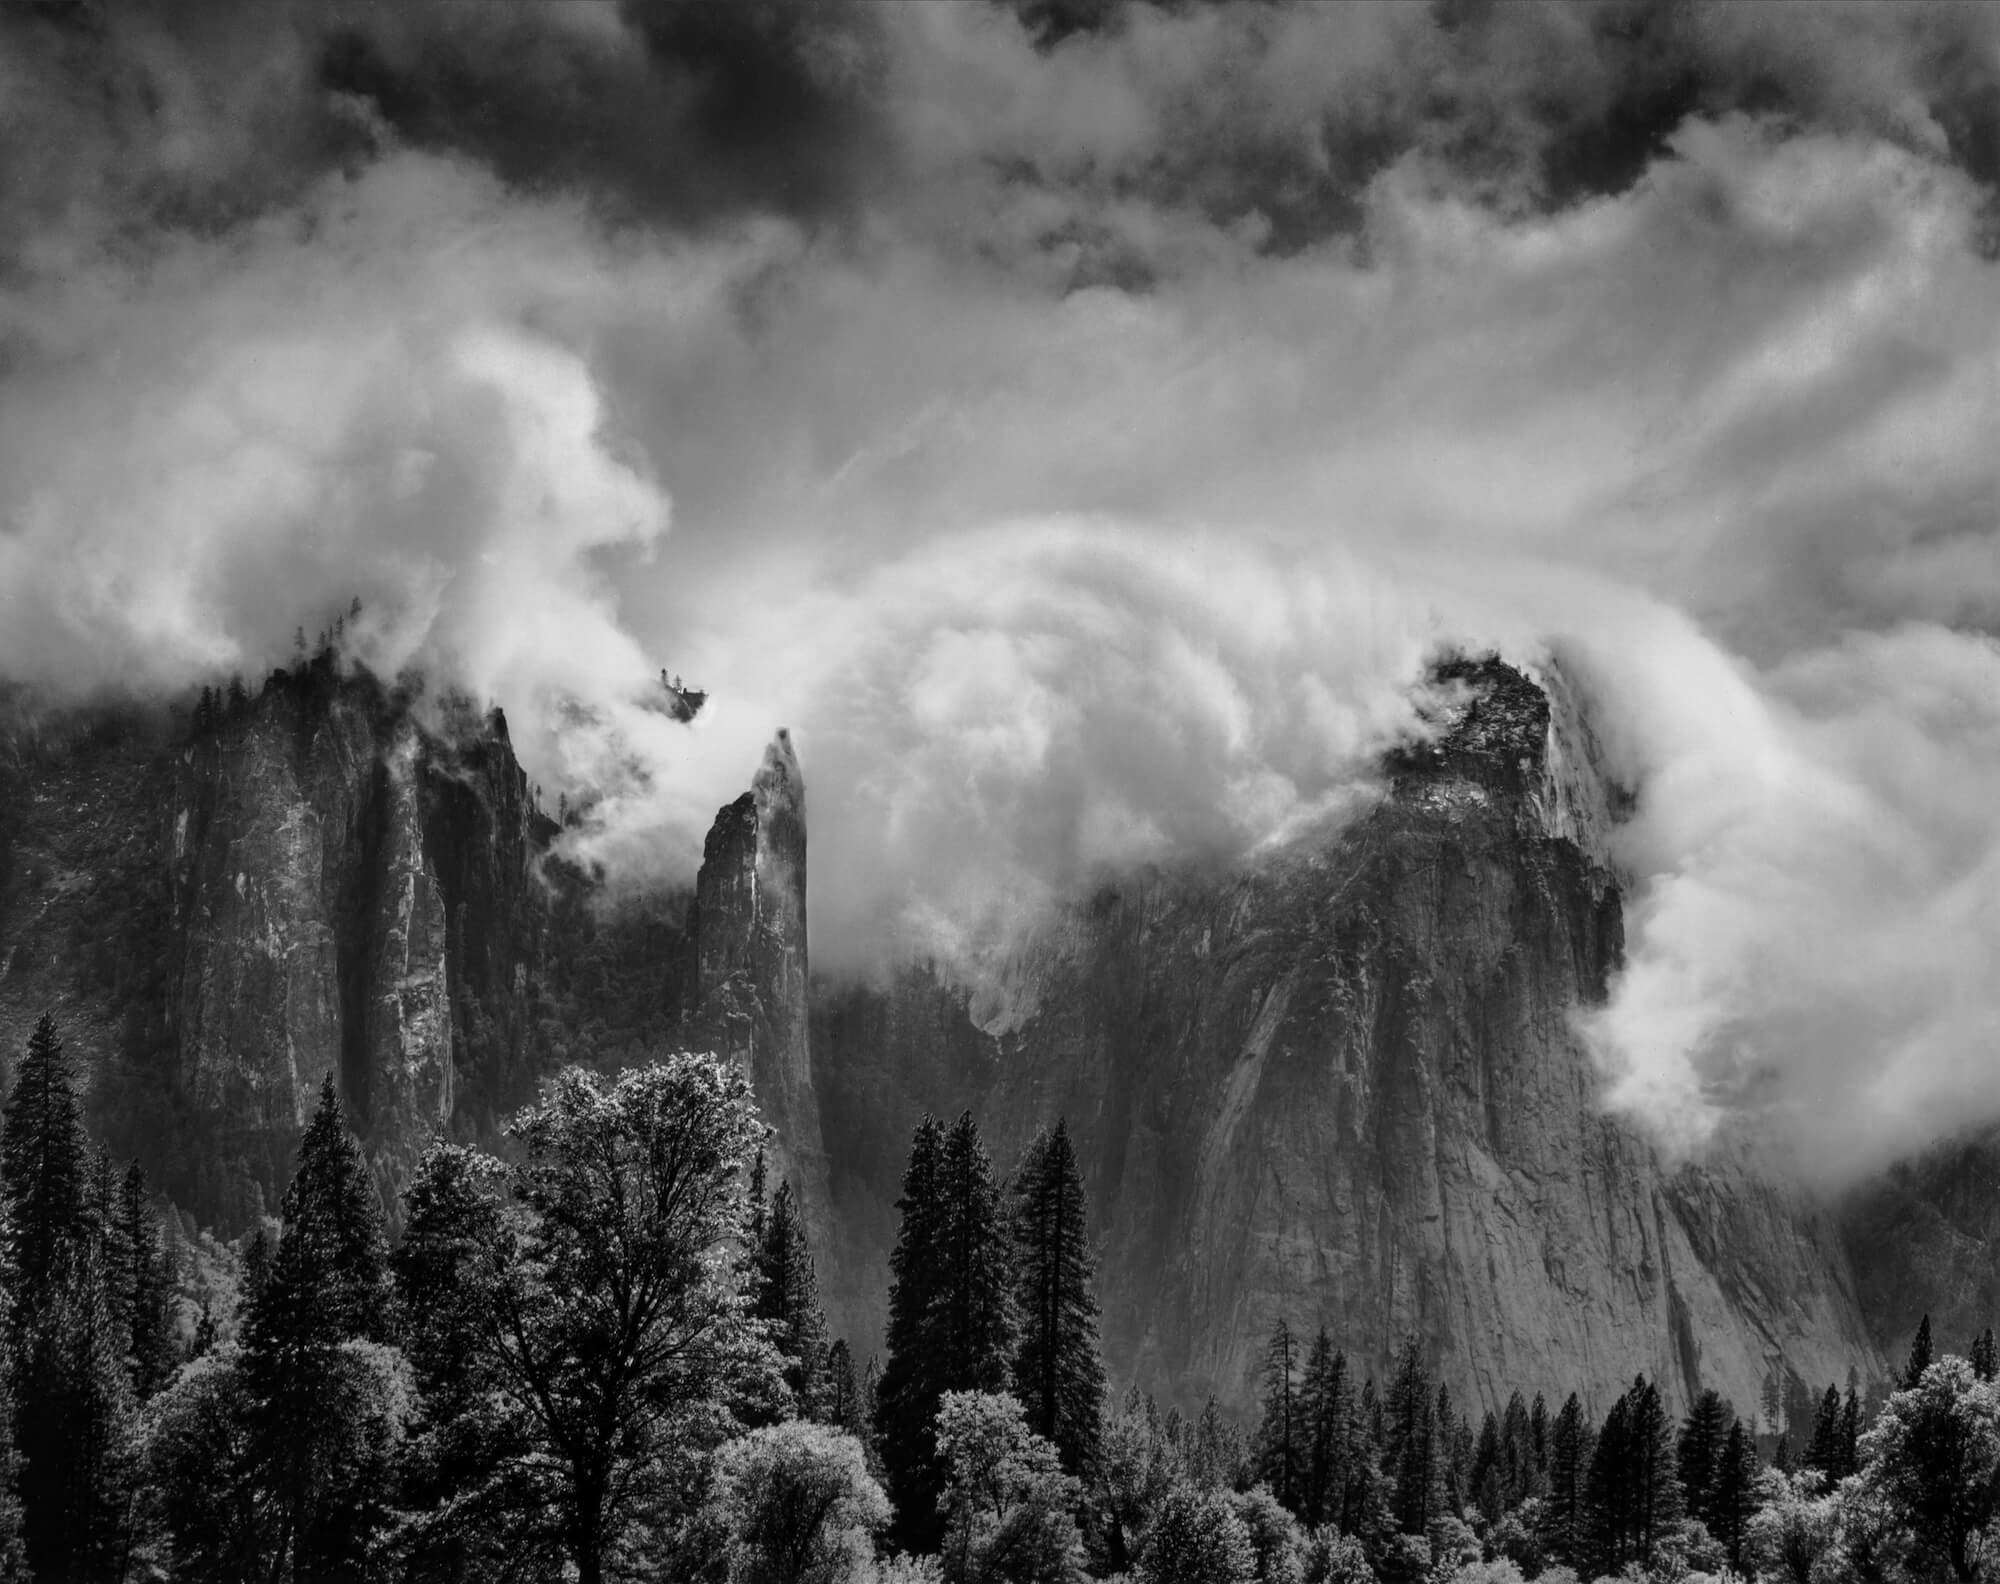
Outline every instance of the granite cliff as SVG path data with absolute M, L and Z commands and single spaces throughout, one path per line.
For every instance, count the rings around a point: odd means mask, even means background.
M 1105 881 L 977 972 L 912 962 L 865 983 L 813 979 L 808 952 L 806 807 L 799 761 L 781 732 L 744 795 L 718 812 L 692 891 L 622 897 L 568 863 L 496 715 L 416 699 L 321 657 L 189 714 L 142 706 L 0 717 L 0 1049 L 10 1056 L 41 1009 L 55 1009 L 89 1070 L 92 1126 L 115 1151 L 140 1155 L 186 1210 L 230 1233 L 273 1208 L 318 1082 L 333 1072 L 390 1199 L 430 1137 L 485 1137 L 563 1060 L 614 1066 L 675 1042 L 723 1050 L 746 1068 L 812 1221 L 834 1330 L 877 1345 L 902 1154 L 918 1114 L 974 1108 L 1003 1169 L 1042 1122 L 1066 1116 L 1086 1170 L 1101 1251 L 1105 1342 L 1114 1376 L 1245 1407 L 1272 1321 L 1326 1326 L 1377 1374 L 1404 1334 L 1421 1334 L 1462 1401 L 1579 1386 L 1603 1402 L 1641 1369 L 1682 1397 L 1711 1384 L 1748 1407 L 1773 1371 L 1810 1384 L 1881 1373 L 1926 1294 L 1971 1314 L 1989 1304 L 2000 1209 L 1976 1150 L 1909 1167 L 1834 1217 L 1732 1149 L 1676 1169 L 1598 1105 L 1598 1078 L 1574 1017 L 1604 996 L 1623 952 L 1623 896 L 1604 841 L 1619 802 L 1561 685 L 1489 660 L 1447 667 L 1455 698 L 1428 741 L 1391 757 L 1367 812 L 1242 865 L 1180 865 Z
M 486 1137 L 563 1060 L 613 1065 L 665 1045 L 697 1041 L 728 1050 L 746 1066 L 813 1199 L 825 1177 L 805 1067 L 804 800 L 796 763 L 782 737 L 744 800 L 722 811 L 694 894 L 618 898 L 552 851 L 559 826 L 541 810 L 498 713 L 413 697 L 321 656 L 274 675 L 255 696 L 235 690 L 180 716 L 151 706 L 42 714 L 15 708 L 0 755 L 0 1029 L 10 1056 L 41 1009 L 56 1011 L 86 1069 L 95 1131 L 118 1153 L 138 1155 L 184 1208 L 230 1232 L 273 1210 L 321 1081 L 333 1074 L 389 1206 L 433 1137 Z
M 1115 1368 L 1189 1399 L 1252 1400 L 1263 1342 L 1277 1316 L 1330 1331 L 1379 1375 L 1404 1334 L 1424 1336 L 1460 1398 L 1497 1406 L 1509 1391 L 1581 1386 L 1602 1405 L 1642 1369 L 1685 1395 L 1710 1384 L 1749 1406 L 1773 1367 L 1817 1383 L 1880 1370 L 1837 1228 L 1823 1212 L 1734 1157 L 1669 1171 L 1635 1132 L 1604 1115 L 1573 1013 L 1602 999 L 1622 953 L 1621 893 L 1598 840 L 1613 799 L 1592 771 L 1588 734 L 1518 670 L 1487 661 L 1449 668 L 1464 698 L 1436 742 L 1392 759 L 1381 801 L 1361 820 L 1236 872 L 1167 871 L 1107 885 L 1054 921 L 977 987 L 916 967 L 881 985 L 823 988 L 814 1029 L 837 1215 L 851 1240 L 841 1264 L 854 1311 L 879 1300 L 899 1141 L 919 1110 L 975 1109 L 1003 1166 L 1041 1121 L 1066 1116 L 1086 1168 L 1102 1246 L 1105 1340 Z

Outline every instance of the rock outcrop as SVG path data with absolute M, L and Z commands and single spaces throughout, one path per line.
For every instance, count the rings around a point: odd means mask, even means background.
M 1750 1405 L 1773 1365 L 1816 1383 L 1879 1370 L 1838 1235 L 1817 1209 L 1734 1160 L 1670 1173 L 1641 1138 L 1603 1114 L 1575 1012 L 1602 999 L 1622 953 L 1621 892 L 1590 829 L 1611 800 L 1586 772 L 1588 734 L 1551 714 L 1545 693 L 1514 669 L 1491 662 L 1456 667 L 1466 701 L 1431 744 L 1395 756 L 1380 804 L 1353 825 L 1237 873 L 1167 872 L 1105 888 L 1040 931 L 992 981 L 971 990 L 917 969 L 882 987 L 825 987 L 816 1010 L 815 1049 L 854 1310 L 877 1316 L 900 1150 L 918 1111 L 974 1107 L 1003 1168 L 1039 1123 L 1066 1116 L 1087 1174 L 1102 1252 L 1105 1342 L 1115 1374 L 1242 1408 L 1254 1397 L 1262 1344 L 1278 1316 L 1329 1331 L 1378 1374 L 1406 1333 L 1424 1337 L 1460 1398 L 1498 1405 L 1509 1391 L 1581 1387 L 1602 1405 L 1642 1369 L 1685 1395 L 1709 1384 Z
M 1943 1152 L 1857 1197 L 1838 1222 L 1732 1149 L 1676 1170 L 1598 1105 L 1598 1079 L 1575 1016 L 1604 997 L 1623 953 L 1623 900 L 1605 840 L 1620 804 L 1561 685 L 1487 660 L 1446 668 L 1450 704 L 1429 740 L 1391 757 L 1369 812 L 1242 867 L 1186 865 L 1104 884 L 977 973 L 909 963 L 873 983 L 816 983 L 809 973 L 804 782 L 782 733 L 744 796 L 719 811 L 693 891 L 617 900 L 561 859 L 498 716 L 427 707 L 322 658 L 188 721 L 151 708 L 0 716 L 0 1066 L 44 1007 L 56 1010 L 90 1077 L 92 1128 L 119 1154 L 138 1154 L 181 1205 L 227 1233 L 274 1209 L 321 1075 L 334 1071 L 388 1201 L 431 1136 L 487 1137 L 559 1062 L 615 1066 L 670 1044 L 711 1045 L 744 1065 L 775 1134 L 776 1167 L 803 1192 L 835 1331 L 877 1345 L 903 1153 L 918 1113 L 974 1108 L 1003 1171 L 1040 1123 L 1066 1116 L 1092 1192 L 1110 1367 L 1182 1399 L 1248 1406 L 1263 1340 L 1277 1316 L 1328 1330 L 1378 1375 L 1405 1334 L 1422 1335 L 1460 1400 L 1493 1404 L 1511 1390 L 1583 1388 L 1598 1409 L 1640 1369 L 1682 1397 L 1713 1384 L 1749 1408 L 1773 1370 L 1809 1385 L 1881 1374 L 1922 1304 L 1948 1347 L 1999 1301 L 2000 1198 L 1990 1145 Z
M 719 811 L 707 838 L 689 919 L 688 1030 L 692 1042 L 731 1057 L 748 1072 L 765 1119 L 774 1130 L 772 1182 L 789 1177 L 802 1199 L 815 1242 L 824 1249 L 831 1232 L 826 1159 L 809 1045 L 806 826 L 804 781 L 787 732 L 781 729 L 766 753 L 749 791 Z

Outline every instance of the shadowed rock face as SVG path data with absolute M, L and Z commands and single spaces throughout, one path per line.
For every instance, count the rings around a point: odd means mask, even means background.
M 1378 1374 L 1404 1334 L 1426 1338 L 1454 1390 L 1495 1406 L 1513 1389 L 1586 1388 L 1604 1404 L 1641 1369 L 1686 1393 L 1712 1383 L 1747 1406 L 1778 1359 L 1815 1383 L 1878 1370 L 1840 1242 L 1818 1212 L 1730 1159 L 1669 1173 L 1642 1140 L 1598 1111 L 1596 1073 L 1571 1019 L 1603 996 L 1622 953 L 1621 894 L 1580 824 L 1590 815 L 1576 771 L 1589 743 L 1522 674 L 1490 661 L 1456 668 L 1466 699 L 1435 744 L 1394 758 L 1387 795 L 1358 823 L 1236 875 L 1172 872 L 1106 889 L 1052 923 L 977 994 L 913 969 L 885 988 L 826 987 L 817 1006 L 815 1049 L 853 1312 L 877 1323 L 899 1150 L 918 1111 L 974 1107 L 1003 1165 L 1042 1121 L 1065 1115 L 1086 1170 L 1100 1237 L 1106 1347 L 1115 1373 L 1244 1408 L 1253 1399 L 1262 1344 L 1276 1318 L 1328 1329 Z
M 136 1154 L 183 1207 L 230 1233 L 275 1210 L 324 1076 L 332 1072 L 391 1215 L 423 1149 L 438 1136 L 489 1140 L 550 1071 L 567 1060 L 613 1069 L 672 1047 L 710 1047 L 742 1063 L 776 1132 L 777 1169 L 797 1183 L 825 1244 L 828 1193 L 807 1047 L 804 783 L 782 733 L 743 798 L 720 813 L 695 893 L 616 898 L 550 851 L 558 826 L 540 812 L 499 717 L 447 705 L 418 713 L 410 699 L 320 657 L 189 723 L 159 709 L 0 719 L 0 1060 L 7 1064 L 43 1008 L 55 1010 L 90 1085 L 93 1131 L 118 1154 Z
M 587 878 L 547 857 L 554 824 L 538 813 L 499 716 L 444 708 L 442 725 L 420 725 L 407 700 L 365 676 L 341 677 L 323 656 L 187 728 L 160 713 L 61 721 L 11 735 L 0 798 L 9 835 L 0 887 L 0 1021 L 11 1035 L 46 1007 L 55 1010 L 91 1084 L 94 1128 L 115 1151 L 137 1154 L 187 1209 L 230 1231 L 275 1208 L 323 1076 L 333 1073 L 390 1211 L 423 1149 L 439 1135 L 486 1136 L 561 1057 L 601 1054 L 568 1038 L 568 1025 L 603 1022 L 609 1004 L 640 1002 L 644 1017 L 623 1016 L 619 1035 L 674 1027 L 683 976 L 679 914 L 656 942 L 656 918 L 598 916 Z M 649 949 L 622 953 L 617 997 L 601 993 L 602 970 L 628 927 Z
M 1572 1016 L 1602 998 L 1622 955 L 1622 899 L 1603 842 L 1616 801 L 1562 692 L 1494 662 L 1461 662 L 1435 740 L 1385 764 L 1382 797 L 1362 818 L 1240 870 L 1185 868 L 1133 877 L 1078 900 L 975 986 L 917 964 L 870 985 L 809 981 L 804 785 L 782 733 L 745 796 L 719 812 L 694 892 L 610 904 L 591 881 L 548 856 L 551 837 L 496 717 L 429 730 L 387 689 L 308 665 L 193 734 L 160 711 L 0 721 L 0 1065 L 11 1059 L 41 1009 L 55 1009 L 90 1078 L 93 1127 L 115 1151 L 139 1154 L 184 1207 L 231 1232 L 275 1204 L 322 1073 L 333 1070 L 389 1200 L 435 1134 L 485 1138 L 565 1059 L 615 1066 L 671 1043 L 712 1046 L 744 1064 L 809 1212 L 835 1331 L 877 1345 L 902 1159 L 917 1114 L 974 1108 L 1003 1171 L 1039 1123 L 1066 1115 L 1088 1179 L 1101 1255 L 1105 1340 L 1114 1376 L 1247 1407 L 1262 1341 L 1277 1316 L 1328 1329 L 1378 1375 L 1403 1334 L 1425 1336 L 1460 1401 L 1578 1385 L 1605 1403 L 1642 1368 L 1681 1394 L 1713 1383 L 1748 1409 L 1773 1364 L 1812 1384 L 1879 1372 L 1925 1305 L 1947 1347 L 1992 1300 L 2000 1198 L 1978 1152 L 1941 1154 L 1858 1199 L 1839 1228 L 1736 1151 L 1675 1171 L 1597 1106 L 1597 1078 Z
M 689 919 L 691 982 L 688 992 L 690 1042 L 729 1056 L 748 1072 L 765 1120 L 774 1129 L 772 1183 L 789 1177 L 801 1195 L 816 1246 L 827 1248 L 831 1230 L 826 1162 L 809 1046 L 805 786 L 787 731 L 771 744 L 748 792 L 720 810 L 707 838 Z
M 1964 1354 L 1982 1330 L 2000 1323 L 2000 1132 L 1991 1129 L 1935 1148 L 1918 1159 L 1898 1165 L 1881 1179 L 1852 1193 L 1844 1207 L 1844 1229 L 1875 1339 L 1892 1360 L 1901 1361 L 1923 1316 L 1930 1315 L 1938 1350 Z

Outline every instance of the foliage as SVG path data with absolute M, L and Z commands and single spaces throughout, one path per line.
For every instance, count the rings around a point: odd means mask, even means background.
M 933 1550 L 940 1539 L 939 1499 L 944 1482 L 934 1438 L 934 1418 L 946 1392 L 1000 1392 L 1008 1384 L 1014 1339 L 1011 1250 L 996 1183 L 975 1123 L 968 1112 L 947 1131 L 926 1115 L 916 1130 L 899 1206 L 904 1217 L 892 1257 L 888 1357 L 878 1388 L 876 1414 L 880 1451 L 896 1511 L 894 1538 L 905 1549 Z
M 1789 1584 L 1815 1584 L 1821 1562 L 1834 1548 L 1838 1530 L 1838 1503 L 1820 1470 L 1803 1469 L 1792 1475 L 1772 1473 L 1765 1488 L 1763 1504 L 1747 1525 L 1747 1552 L 1762 1574 Z
M 1063 1584 L 1082 1577 L 1082 1547 L 1073 1515 L 1079 1492 L 1077 1480 L 1063 1473 L 1054 1446 L 1029 1428 L 1023 1406 L 1010 1395 L 979 1392 L 948 1392 L 937 1414 L 936 1445 L 947 1479 L 941 1502 L 947 1523 L 942 1554 L 946 1578 L 956 1584 L 1006 1580 L 1010 1584 Z
M 1166 1495 L 1145 1545 L 1135 1576 L 1143 1584 L 1253 1584 L 1257 1577 L 1257 1559 L 1249 1534 L 1228 1500 L 1219 1494 L 1177 1486 Z
M 500 1202 L 490 1180 L 461 1181 L 451 1192 L 485 1207 L 451 1212 L 480 1226 L 484 1239 L 412 1326 L 466 1327 L 465 1338 L 490 1395 L 465 1411 L 498 1416 L 506 1445 L 490 1476 L 550 1523 L 584 1584 L 597 1584 L 615 1550 L 669 1522 L 698 1484 L 701 1461 L 739 1426 L 738 1409 L 765 1416 L 778 1388 L 775 1359 L 750 1314 L 739 1250 L 745 1234 L 742 1182 L 762 1135 L 746 1080 L 709 1055 L 677 1054 L 611 1081 L 571 1068 L 511 1126 L 522 1157 L 503 1174 L 510 1198 Z M 427 1162 L 419 1185 L 442 1201 L 446 1174 L 464 1171 L 439 1158 Z
M 891 1513 L 887 1497 L 867 1469 L 862 1449 L 853 1437 L 820 1425 L 794 1420 L 758 1429 L 723 1446 L 713 1462 L 712 1510 L 729 1536 L 729 1584 L 862 1584 L 873 1572 L 872 1536 L 886 1524 Z
M 825 1320 L 820 1308 L 816 1271 L 805 1221 L 790 1181 L 781 1184 L 770 1205 L 757 1243 L 755 1315 L 766 1323 L 769 1335 L 783 1361 L 783 1376 L 799 1414 L 823 1418 L 827 1411 L 826 1361 L 827 1345 Z
M 1986 1557 L 1989 1528 L 2000 1513 L 2000 1383 L 1980 1380 L 1967 1360 L 1948 1356 L 1927 1366 L 1916 1384 L 1893 1394 L 1860 1444 L 1863 1488 L 1880 1495 L 1901 1518 L 1915 1552 L 1926 1567 L 1964 1580 L 1977 1576 Z
M 1031 1429 L 1055 1446 L 1065 1471 L 1083 1477 L 1095 1463 L 1106 1390 L 1099 1350 L 1095 1268 L 1087 1238 L 1087 1209 L 1081 1176 L 1065 1123 L 1059 1121 L 1052 1133 L 1038 1134 L 1026 1151 L 1016 1175 L 1013 1217 L 1016 1266 L 1016 1303 L 1021 1325 L 1013 1366 L 1014 1392 L 1026 1409 Z

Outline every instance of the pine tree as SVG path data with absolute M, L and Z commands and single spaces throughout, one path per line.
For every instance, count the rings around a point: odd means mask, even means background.
M 824 1419 L 826 1423 L 854 1437 L 866 1447 L 872 1436 L 861 1387 L 855 1373 L 851 1349 L 845 1339 L 833 1341 L 827 1352 L 824 1373 Z
M 1577 1395 L 1571 1392 L 1558 1414 L 1550 1435 L 1548 1465 L 1548 1527 L 1545 1540 L 1552 1556 L 1574 1565 L 1585 1561 L 1588 1477 L 1595 1453 L 1594 1439 Z
M 827 1326 L 820 1306 L 816 1274 L 805 1221 L 789 1180 L 781 1183 L 767 1210 L 756 1262 L 756 1315 L 769 1326 L 771 1338 L 785 1362 L 784 1376 L 800 1417 L 822 1418 L 825 1413 L 823 1382 Z
M 1615 1401 L 1598 1433 L 1585 1484 L 1583 1553 L 1596 1574 L 1616 1574 L 1626 1560 L 1634 1555 L 1633 1469 L 1635 1464 L 1631 1415 L 1631 1396 L 1629 1392 Z
M 1538 1392 L 1530 1409 L 1529 1430 L 1536 1491 L 1540 1492 L 1546 1481 L 1551 1442 L 1552 1424 L 1545 1396 Z
M 1499 1419 L 1490 1410 L 1484 1415 L 1476 1443 L 1468 1479 L 1470 1498 L 1488 1525 L 1496 1523 L 1507 1509 L 1506 1474 Z
M 1842 1404 L 1838 1387 L 1829 1383 L 1819 1402 L 1810 1439 L 1802 1462 L 1804 1467 L 1817 1470 L 1826 1475 L 1830 1484 L 1844 1476 L 1845 1450 L 1841 1426 Z
M 1262 1414 L 1256 1440 L 1256 1475 L 1282 1504 L 1296 1512 L 1299 1505 L 1304 1446 L 1300 1423 L 1296 1343 L 1287 1320 L 1280 1315 L 1266 1345 Z
M 279 1554 L 274 1563 L 304 1578 L 362 1574 L 378 1527 L 385 1518 L 378 1469 L 345 1466 L 339 1451 L 357 1439 L 345 1343 L 387 1338 L 392 1300 L 381 1209 L 359 1147 L 345 1127 L 339 1098 L 329 1072 L 314 1116 L 300 1143 L 298 1167 L 282 1199 L 282 1229 L 268 1278 L 252 1299 L 245 1331 L 243 1373 L 252 1401 L 251 1445 L 263 1488 L 278 1516 Z
M 46 1288 L 26 1315 L 18 1346 L 17 1412 L 26 1557 L 35 1577 L 92 1584 L 122 1576 L 133 1475 L 131 1463 L 132 1406 L 121 1335 L 108 1297 L 100 1247 L 81 1240 L 64 1250 Z
M 1038 1135 L 1023 1157 L 1015 1190 L 1014 1232 L 1020 1336 L 1013 1364 L 1013 1390 L 1026 1409 L 1028 1428 L 1056 1446 L 1064 1472 L 1085 1478 L 1095 1465 L 1104 1408 L 1105 1384 L 1099 1342 L 1095 1265 L 1087 1238 L 1087 1206 L 1081 1177 L 1065 1123 L 1059 1120 L 1052 1134 Z
M 938 1176 L 943 1208 L 942 1246 L 945 1284 L 941 1305 L 944 1390 L 1004 1393 L 1009 1383 L 1016 1328 L 1013 1304 L 1012 1248 L 999 1188 L 974 1118 L 966 1111 L 946 1134 Z
M 1428 1369 L 1419 1340 L 1412 1335 L 1402 1348 L 1383 1406 L 1385 1433 L 1383 1467 L 1393 1485 L 1392 1516 L 1398 1531 L 1423 1536 L 1442 1507 L 1442 1473 L 1436 1435 L 1435 1401 Z
M 932 1550 L 943 1531 L 936 1504 L 944 1483 L 936 1467 L 932 1420 L 946 1387 L 944 1363 L 937 1337 L 937 1315 L 943 1295 L 944 1211 L 941 1177 L 945 1141 L 942 1126 L 926 1114 L 915 1129 L 898 1202 L 901 1218 L 896 1245 L 892 1251 L 886 1358 L 875 1389 L 874 1420 L 888 1490 L 897 1513 L 892 1538 L 905 1551 Z
M 1322 1325 L 1312 1344 L 1299 1396 L 1299 1407 L 1304 1423 L 1304 1464 L 1299 1517 L 1309 1528 L 1339 1522 L 1354 1440 L 1353 1405 L 1345 1354 L 1334 1349 L 1327 1329 Z
M 1794 1465 L 1789 1436 L 1782 1433 L 1777 1439 L 1772 1455 L 1771 1466 L 1780 1473 L 1789 1475 L 1793 1471 Z
M 1851 1383 L 1844 1399 L 1840 1427 L 1840 1466 L 1837 1477 L 1844 1478 L 1859 1472 L 1860 1405 L 1856 1388 Z
M 1634 1382 L 1638 1397 L 1632 1411 L 1632 1436 L 1637 1556 L 1650 1566 L 1657 1546 L 1668 1536 L 1683 1515 L 1684 1507 L 1681 1486 L 1677 1475 L 1673 1427 L 1655 1384 L 1642 1378 Z
M 125 1171 L 125 1178 L 119 1189 L 119 1214 L 125 1258 L 125 1313 L 127 1333 L 131 1341 L 132 1387 L 142 1399 L 152 1396 L 174 1371 L 173 1304 L 174 1277 L 160 1244 L 160 1227 L 146 1201 L 146 1173 L 135 1160 Z
M 1996 1351 L 1995 1335 L 1991 1327 L 1986 1327 L 1974 1341 L 1968 1357 L 1977 1378 L 1984 1381 L 1992 1381 L 2000 1371 L 2000 1352 Z
M 1757 1509 L 1757 1491 L 1760 1474 L 1754 1442 L 1740 1421 L 1732 1422 L 1716 1466 L 1706 1522 L 1713 1537 L 1727 1550 L 1732 1568 L 1741 1570 L 1744 1563 L 1744 1543 L 1749 1521 Z
M 1677 1447 L 1677 1465 L 1689 1513 L 1711 1527 L 1717 1477 L 1728 1432 L 1735 1418 L 1729 1405 L 1712 1387 L 1699 1394 L 1682 1426 Z
M 1502 1489 L 1504 1508 L 1510 1510 L 1529 1496 L 1537 1492 L 1539 1471 L 1531 1412 L 1520 1392 L 1515 1390 L 1511 1395 L 1500 1418 L 1499 1431 L 1501 1450 Z
M 1904 1389 L 1913 1389 L 1920 1383 L 1923 1373 L 1931 1364 L 1933 1357 L 1932 1329 L 1929 1315 L 1925 1312 L 1914 1338 L 1903 1373 L 1902 1382 Z
M 42 1015 L 28 1043 L 0 1121 L 0 1191 L 4 1191 L 6 1236 L 5 1265 L 9 1283 L 24 1309 L 31 1310 L 50 1286 L 69 1246 L 84 1234 L 87 1208 L 87 1159 L 74 1078 L 52 1017 Z
M 1441 1493 L 1445 1513 L 1461 1514 L 1467 1504 L 1468 1482 L 1475 1445 L 1475 1433 L 1457 1412 L 1448 1385 L 1439 1384 L 1434 1418 Z
M 1781 1368 L 1774 1361 L 1767 1370 L 1763 1378 L 1760 1391 L 1760 1408 L 1765 1425 L 1773 1434 L 1781 1433 L 1785 1428 L 1784 1415 L 1785 1378 Z

